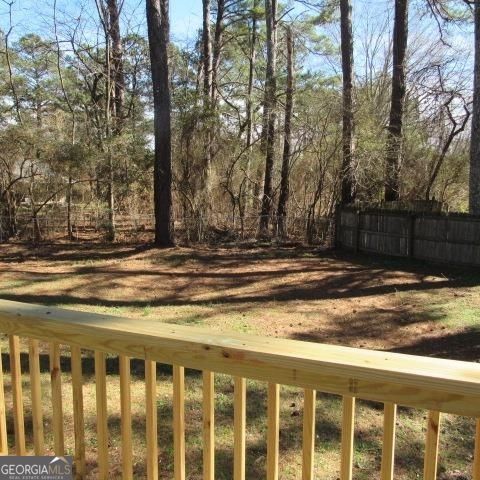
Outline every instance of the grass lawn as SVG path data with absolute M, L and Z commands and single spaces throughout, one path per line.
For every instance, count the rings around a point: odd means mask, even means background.
M 148 319 L 152 321 L 202 326 L 217 331 L 236 331 L 303 340 L 474 361 L 480 361 L 480 274 L 464 270 L 405 263 L 401 261 L 348 256 L 303 249 L 245 250 L 237 249 L 193 249 L 179 248 L 162 251 L 132 246 L 60 245 L 29 249 L 19 245 L 0 245 L 0 298 L 131 317 Z M 316 477 L 324 479 L 338 479 L 341 408 L 340 397 L 319 394 L 317 403 L 316 444 Z M 355 479 L 378 478 L 381 453 L 382 405 L 358 401 L 356 415 L 354 474 Z M 469 478 L 473 451 L 474 421 L 445 414 L 442 425 L 439 470 L 443 479 Z M 281 387 L 280 479 L 301 478 L 301 434 L 303 398 L 300 389 Z M 401 407 L 397 424 L 396 479 L 421 478 L 426 412 Z M 266 385 L 249 380 L 247 415 L 247 478 L 263 477 L 266 458 Z M 233 382 L 230 377 L 216 375 L 216 401 L 217 479 L 232 479 Z M 201 479 L 201 378 L 197 372 L 187 371 L 187 478 Z M 160 471 L 168 477 L 172 474 L 171 376 L 167 367 L 159 366 L 158 394 Z M 133 362 L 132 395 L 135 438 L 135 478 L 144 478 L 145 433 L 143 363 Z M 118 371 L 112 358 L 108 382 L 111 471 L 113 478 L 120 478 L 121 460 Z M 91 478 L 95 478 L 95 397 L 91 353 L 86 351 L 85 399 L 88 457 Z M 67 448 L 73 449 L 72 405 L 70 376 L 63 374 Z M 49 449 L 53 445 L 49 412 L 49 375 L 45 372 L 42 377 L 45 402 L 45 427 Z M 24 376 L 27 433 L 31 431 L 28 375 Z M 6 378 L 6 399 L 12 403 L 8 372 Z M 42 357 L 45 370 L 48 366 L 45 345 Z M 13 422 L 9 417 L 9 432 L 13 432 Z

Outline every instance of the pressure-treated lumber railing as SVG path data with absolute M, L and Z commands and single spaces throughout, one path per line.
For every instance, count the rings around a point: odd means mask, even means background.
M 355 400 L 360 398 L 384 403 L 384 429 L 381 480 L 393 479 L 395 443 L 396 408 L 400 405 L 429 410 L 426 431 L 424 479 L 436 479 L 441 411 L 480 419 L 480 364 L 444 360 L 237 334 L 218 334 L 202 329 L 72 311 L 0 300 L 0 331 L 9 335 L 15 445 L 13 454 L 26 455 L 26 450 L 19 343 L 19 337 L 29 338 L 29 360 L 34 452 L 41 455 L 44 451 L 43 424 L 38 341 L 50 341 L 50 364 L 53 411 L 52 424 L 56 455 L 64 455 L 64 443 L 60 354 L 60 345 L 69 345 L 71 349 L 76 476 L 83 479 L 86 473 L 82 383 L 81 348 L 94 350 L 97 419 L 98 469 L 97 479 L 108 477 L 108 425 L 105 353 L 119 354 L 123 478 L 132 479 L 132 440 L 130 382 L 130 358 L 145 359 L 146 404 L 147 479 L 158 478 L 156 362 L 173 365 L 174 476 L 176 480 L 185 478 L 184 367 L 203 371 L 203 456 L 204 480 L 214 480 L 215 437 L 214 432 L 214 371 L 234 376 L 234 480 L 243 480 L 245 476 L 246 378 L 268 382 L 267 443 L 267 480 L 278 479 L 279 449 L 279 384 L 304 388 L 302 479 L 312 479 L 314 474 L 315 413 L 316 391 L 343 395 L 343 409 L 340 471 L 342 480 L 350 480 L 352 476 Z M 0 453 L 8 454 L 4 389 L 0 387 Z M 478 419 L 473 470 L 474 480 L 480 480 L 480 423 Z M 0 385 L 3 385 L 3 374 L 0 367 Z

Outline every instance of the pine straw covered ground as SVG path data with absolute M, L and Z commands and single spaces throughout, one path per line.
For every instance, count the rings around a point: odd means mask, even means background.
M 471 271 L 409 264 L 394 260 L 370 259 L 302 249 L 193 249 L 179 248 L 163 251 L 136 246 L 60 245 L 29 248 L 19 245 L 2 245 L 0 249 L 0 298 L 113 314 L 156 321 L 201 326 L 217 331 L 238 331 L 311 341 L 475 361 L 480 360 L 480 274 Z M 280 478 L 295 479 L 301 476 L 301 432 L 303 399 L 300 389 L 281 387 Z M 354 473 L 356 479 L 377 478 L 381 454 L 382 406 L 368 402 L 359 402 L 357 409 Z M 319 395 L 317 406 L 316 476 L 323 479 L 337 479 L 339 473 L 340 399 L 330 395 Z M 447 415 L 443 420 L 439 468 L 443 478 L 469 478 L 473 449 L 473 420 Z M 418 478 L 422 471 L 425 412 L 402 408 L 399 413 L 397 433 L 396 479 Z M 247 431 L 247 479 L 262 477 L 265 469 L 266 405 L 266 385 L 251 380 L 248 384 Z M 232 478 L 232 454 L 233 386 L 231 378 L 219 375 L 216 379 L 216 399 L 217 479 Z M 201 478 L 201 378 L 198 372 L 187 371 L 187 478 Z M 158 390 L 160 469 L 168 479 L 172 472 L 171 373 L 167 367 L 159 366 Z M 143 364 L 135 361 L 132 365 L 132 394 L 135 436 L 135 478 L 144 478 L 145 433 Z M 115 358 L 109 358 L 108 396 L 112 478 L 120 478 L 121 466 L 118 365 Z M 86 351 L 85 397 L 88 458 L 91 478 L 95 478 L 95 400 L 92 355 Z M 73 451 L 73 433 L 70 376 L 66 372 L 63 376 L 67 447 Z M 45 345 L 42 355 L 44 399 L 47 407 L 49 394 L 48 359 Z M 31 435 L 31 424 L 28 375 L 24 377 L 27 430 Z M 48 446 L 52 448 L 51 419 L 46 406 L 45 428 Z M 6 379 L 7 402 L 12 403 L 8 373 Z M 68 349 L 63 350 L 64 367 L 68 370 Z M 14 430 L 9 417 L 9 432 Z

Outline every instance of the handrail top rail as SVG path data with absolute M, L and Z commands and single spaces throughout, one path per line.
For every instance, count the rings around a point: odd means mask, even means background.
M 202 369 L 284 384 L 317 389 L 324 392 L 353 395 L 372 400 L 391 401 L 400 404 L 480 417 L 480 365 L 475 363 L 426 357 L 285 339 L 262 337 L 250 334 L 213 332 L 205 328 L 185 326 L 155 321 L 76 311 L 17 302 L 0 299 L 0 332 L 78 346 L 193 368 Z

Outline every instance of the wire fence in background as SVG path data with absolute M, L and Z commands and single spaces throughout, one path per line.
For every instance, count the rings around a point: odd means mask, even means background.
M 260 240 L 278 240 L 318 245 L 323 244 L 333 244 L 334 232 L 333 219 L 325 217 L 312 218 L 299 215 L 290 215 L 285 218 L 287 236 L 279 236 L 277 215 L 270 216 L 268 236 L 259 237 L 260 216 L 254 215 L 233 217 L 223 213 L 211 212 L 207 215 L 187 216 L 175 215 L 173 220 L 177 240 L 182 243 L 236 243 Z M 105 241 L 111 228 L 109 210 L 92 210 L 71 211 L 69 222 L 65 211 L 53 211 L 34 216 L 26 212 L 19 213 L 15 220 L 14 235 L 10 226 L 6 229 L 7 221 L 0 217 L 0 242 L 13 241 L 35 242 L 72 240 L 78 242 Z M 155 217 L 153 212 L 147 213 L 115 213 L 114 218 L 114 227 L 117 240 L 123 242 L 148 242 L 153 240 L 155 224 Z

